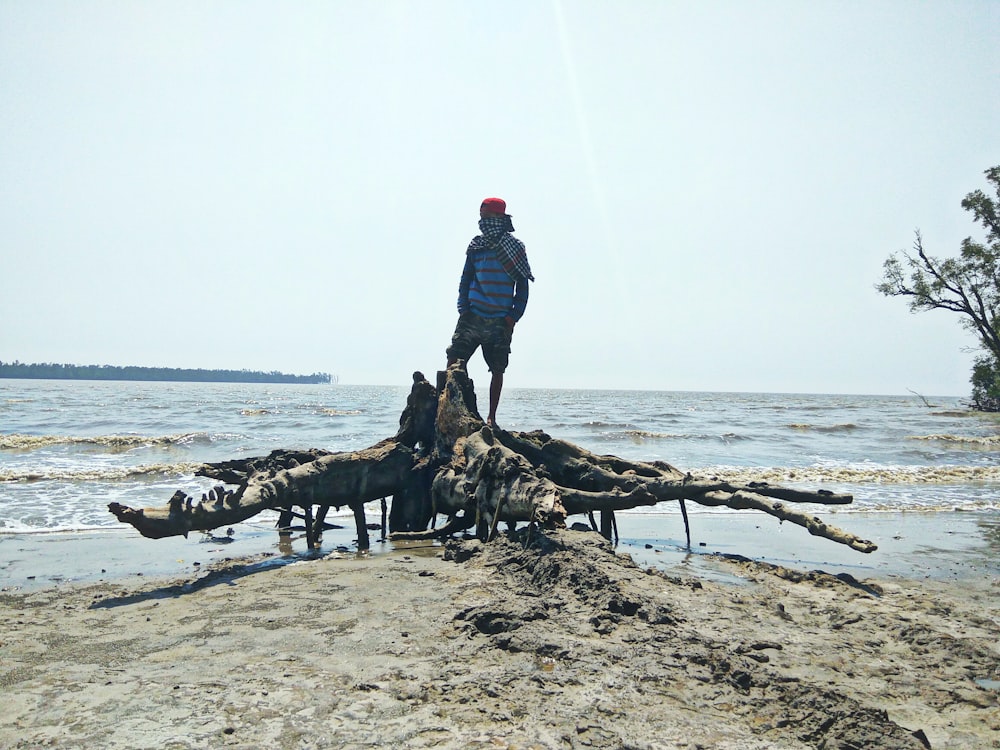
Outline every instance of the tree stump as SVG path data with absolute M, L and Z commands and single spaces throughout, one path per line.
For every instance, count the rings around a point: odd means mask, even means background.
M 322 451 L 274 451 L 267 456 L 205 465 L 196 473 L 236 487 L 218 486 L 197 501 L 178 490 L 164 508 L 133 509 L 113 502 L 107 507 L 121 522 L 130 524 L 149 539 L 211 530 L 245 520 L 265 510 L 303 511 L 310 547 L 321 536 L 327 508 L 348 506 L 355 515 L 360 550 L 369 547 L 364 503 L 392 496 L 389 524 L 390 539 L 439 539 L 474 527 L 483 540 L 493 536 L 500 521 L 552 528 L 565 526 L 568 516 L 601 512 L 601 532 L 610 538 L 614 531 L 614 512 L 666 502 L 680 502 L 686 528 L 688 521 L 685 502 L 758 511 L 801 526 L 811 533 L 868 553 L 877 546 L 789 507 L 788 503 L 849 504 L 854 498 L 821 490 L 811 492 L 756 483 L 737 485 L 694 476 L 661 461 L 641 462 L 593 453 L 540 431 L 512 432 L 488 427 L 478 412 L 473 384 L 460 360 L 439 376 L 439 387 L 433 386 L 417 371 L 397 434 L 361 451 L 338 453 Z M 440 513 L 449 519 L 439 528 L 429 528 Z

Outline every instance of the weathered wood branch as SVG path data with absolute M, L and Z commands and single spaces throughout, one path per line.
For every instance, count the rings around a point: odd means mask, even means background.
M 854 498 L 822 490 L 813 492 L 755 483 L 736 485 L 710 478 L 696 477 L 662 461 L 644 462 L 597 454 L 542 432 L 509 432 L 486 427 L 477 409 L 475 391 L 461 362 L 442 374 L 436 389 L 417 371 L 397 435 L 366 449 L 346 454 L 321 451 L 275 451 L 267 456 L 205 465 L 197 474 L 238 486 L 234 491 L 218 486 L 196 503 L 182 492 L 175 493 L 165 509 L 132 509 L 113 503 L 108 507 L 120 521 L 134 525 L 143 535 L 154 538 L 212 529 L 242 521 L 266 509 L 303 508 L 309 542 L 321 533 L 326 508 L 348 506 L 354 511 L 360 547 L 368 546 L 363 503 L 392 495 L 393 501 L 389 523 L 393 538 L 439 538 L 475 526 L 481 538 L 490 536 L 499 521 L 524 522 L 550 527 L 564 526 L 568 515 L 602 513 L 601 532 L 610 535 L 614 526 L 613 512 L 665 502 L 679 502 L 687 525 L 685 502 L 762 512 L 806 528 L 809 532 L 869 553 L 875 545 L 783 505 L 789 503 L 849 504 Z M 442 529 L 427 529 L 438 513 L 450 517 Z M 312 506 L 320 508 L 313 522 Z
M 498 437 L 505 445 L 527 457 L 535 466 L 539 466 L 559 485 L 597 493 L 618 491 L 628 493 L 642 486 L 659 501 L 690 499 L 696 501 L 699 494 L 717 491 L 735 492 L 746 491 L 791 502 L 804 502 L 826 504 L 849 504 L 854 500 L 851 495 L 837 494 L 824 490 L 806 491 L 774 486 L 761 482 L 755 482 L 744 485 L 734 485 L 716 480 L 698 478 L 685 473 L 665 462 L 646 462 L 630 461 L 609 455 L 597 455 L 571 443 L 553 438 L 540 430 L 528 433 L 501 433 Z M 608 509 L 627 509 L 628 505 L 615 506 L 612 502 Z M 638 501 L 638 505 L 651 504 Z
M 265 510 L 296 506 L 303 507 L 321 506 L 352 507 L 396 493 L 406 484 L 413 466 L 413 449 L 390 438 L 364 450 L 348 453 L 331 453 L 292 468 L 251 473 L 235 491 L 217 488 L 199 501 L 178 490 L 165 508 L 133 509 L 113 502 L 108 509 L 122 522 L 132 525 L 144 536 L 154 539 L 187 534 L 192 531 L 208 531 L 245 520 Z M 236 470 L 227 467 L 222 473 Z
M 739 510 L 760 510 L 783 521 L 787 521 L 806 528 L 811 534 L 844 544 L 860 552 L 869 553 L 877 549 L 877 545 L 870 541 L 861 539 L 854 535 L 824 523 L 821 519 L 788 509 L 780 502 L 769 502 L 767 498 L 748 492 L 739 491 L 734 493 L 720 492 L 707 493 L 701 502 L 705 505 L 722 505 Z
M 305 451 L 278 449 L 263 457 L 255 457 L 205 464 L 195 472 L 196 476 L 203 476 L 219 480 L 228 484 L 243 484 L 254 474 L 270 473 L 293 468 L 331 454 L 327 451 L 316 449 Z

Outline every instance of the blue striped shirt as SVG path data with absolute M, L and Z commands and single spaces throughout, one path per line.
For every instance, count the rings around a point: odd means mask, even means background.
M 504 269 L 498 258 L 495 250 L 485 247 L 480 250 L 474 250 L 467 253 L 459 289 L 458 310 L 460 314 L 470 311 L 483 318 L 499 318 L 509 316 L 518 321 L 524 314 L 528 299 L 528 280 L 514 280 Z

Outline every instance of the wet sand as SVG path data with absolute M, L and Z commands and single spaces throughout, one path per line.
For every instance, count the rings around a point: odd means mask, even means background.
M 522 748 L 1000 748 L 1000 578 L 996 516 L 898 514 L 867 519 L 844 513 L 833 521 L 884 546 L 868 557 L 766 518 L 705 514 L 692 517 L 692 552 L 685 551 L 680 517 L 620 516 L 617 553 L 595 533 L 564 531 L 542 538 L 395 547 L 366 557 L 337 551 L 337 534 L 326 535 L 323 557 L 280 556 L 262 536 L 254 558 L 239 529 L 232 543 L 167 540 L 151 541 L 125 534 L 0 539 L 4 593 L 0 594 L 0 747 L 205 748 L 445 747 Z M 64 580 L 52 580 L 61 554 Z
M 879 544 L 875 553 L 863 554 L 827 540 L 812 537 L 800 527 L 753 512 L 691 510 L 692 547 L 688 550 L 680 513 L 617 513 L 619 538 L 616 550 L 630 554 L 638 563 L 680 573 L 717 574 L 717 555 L 734 554 L 780 565 L 865 576 L 954 579 L 1000 576 L 1000 513 L 939 512 L 817 513 L 821 519 Z M 273 528 L 258 524 L 237 524 L 230 537 L 223 528 L 212 534 L 192 533 L 189 538 L 146 539 L 126 525 L 108 530 L 26 534 L 0 534 L 0 591 L 29 591 L 70 584 L 125 581 L 133 578 L 193 575 L 219 561 L 270 555 L 274 565 L 309 558 L 302 532 L 288 538 L 279 537 Z M 356 550 L 353 518 L 332 517 L 327 520 L 342 527 L 325 533 L 321 553 Z M 390 542 L 379 542 L 379 531 L 371 531 L 372 555 L 390 554 L 398 547 Z M 374 524 L 380 519 L 374 514 L 368 520 Z

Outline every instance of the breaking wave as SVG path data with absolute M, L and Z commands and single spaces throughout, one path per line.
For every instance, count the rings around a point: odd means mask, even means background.
M 939 466 L 915 465 L 911 466 L 853 467 L 846 466 L 828 467 L 741 467 L 723 466 L 702 468 L 693 473 L 698 477 L 715 479 L 736 484 L 763 482 L 775 484 L 791 483 L 890 484 L 896 485 L 907 484 L 943 485 L 950 484 L 1000 482 L 1000 466 L 943 465 Z M 121 481 L 191 476 L 206 465 L 200 462 L 174 462 L 115 467 L 78 468 L 48 467 L 37 469 L 20 469 L 0 470 L 0 483 L 11 482 L 62 481 L 66 482 Z
M 192 475 L 206 464 L 200 463 L 171 463 L 167 464 L 154 464 L 126 467 L 105 467 L 80 469 L 52 467 L 37 470 L 27 469 L 0 470 L 0 482 L 27 482 L 50 481 L 79 482 L 96 481 L 126 481 L 138 479 L 153 479 Z
M 925 441 L 936 441 L 953 443 L 970 445 L 989 446 L 995 446 L 1000 445 L 1000 435 L 982 436 L 967 436 L 943 434 L 934 434 L 923 436 L 909 436 L 907 439 Z
M 721 441 L 725 442 L 745 440 L 750 440 L 750 437 L 731 432 L 719 434 L 692 434 L 670 433 L 636 429 L 626 429 L 624 430 L 605 433 L 600 439 L 607 442 L 626 439 L 636 442 L 641 442 L 651 440 L 714 441 Z
M 211 437 L 205 433 L 187 433 L 178 435 L 156 436 L 128 435 L 113 435 L 84 437 L 49 435 L 0 434 L 0 450 L 30 451 L 57 445 L 93 446 L 115 450 L 127 450 L 138 447 L 186 445 L 198 442 L 211 442 Z
M 622 436 L 637 441 L 653 439 L 674 439 L 685 438 L 689 436 L 667 433 L 663 433 L 652 431 L 636 429 L 629 429 L 618 433 Z
M 700 475 L 713 477 L 735 484 L 746 484 L 752 482 L 765 482 L 778 484 L 787 482 L 804 483 L 889 484 L 944 484 L 978 482 L 1000 482 L 1000 466 L 918 466 L 870 467 L 827 467 L 761 468 L 723 467 L 699 472 Z
M 803 431 L 811 431 L 831 433 L 852 431 L 858 429 L 858 425 L 853 423 L 849 423 L 830 425 L 816 425 L 805 423 L 793 423 L 785 426 L 791 429 Z

